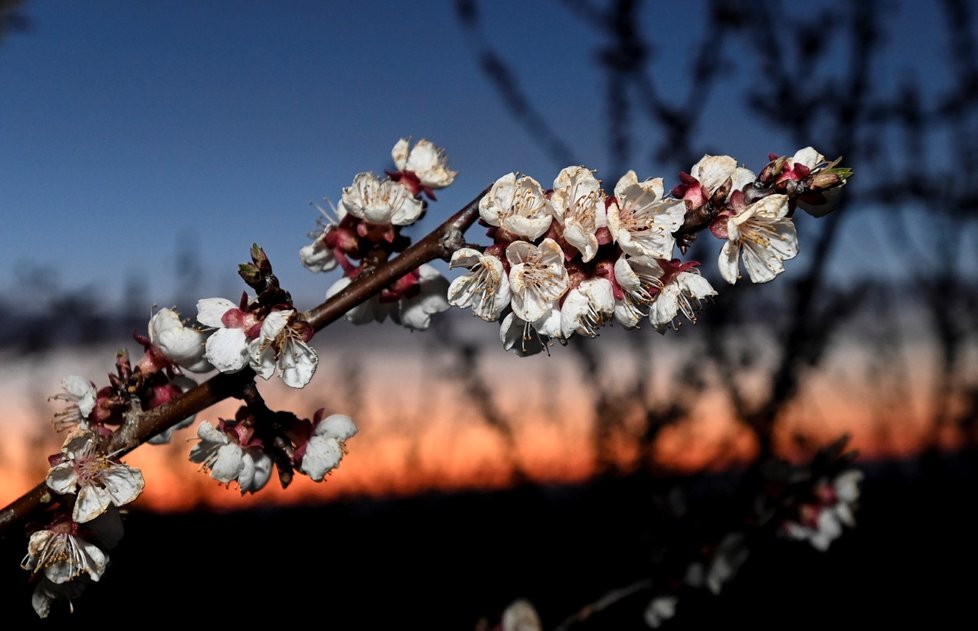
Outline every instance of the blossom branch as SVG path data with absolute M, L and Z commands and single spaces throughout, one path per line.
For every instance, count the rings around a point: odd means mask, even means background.
M 478 205 L 486 189 L 432 232 L 395 258 L 381 264 L 368 274 L 362 274 L 344 290 L 306 313 L 304 318 L 316 332 L 342 317 L 349 310 L 372 297 L 396 280 L 422 264 L 438 258 L 449 258 L 453 252 L 465 245 L 464 233 L 478 217 Z M 255 372 L 247 367 L 239 372 L 218 374 L 165 404 L 138 414 L 113 435 L 106 451 L 122 456 L 128 453 L 154 436 L 174 426 L 184 419 L 228 398 L 244 399 L 246 391 L 254 382 Z M 57 499 L 43 481 L 0 511 L 0 537 L 5 537 L 32 515 L 56 503 Z

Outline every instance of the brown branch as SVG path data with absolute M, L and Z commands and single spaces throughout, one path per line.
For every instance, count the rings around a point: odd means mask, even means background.
M 465 245 L 464 232 L 478 219 L 478 203 L 488 191 L 488 187 L 465 206 L 432 232 L 392 260 L 382 264 L 372 272 L 358 276 L 346 289 L 303 315 L 316 332 L 341 317 L 349 310 L 373 296 L 420 265 L 438 258 L 448 258 L 456 250 Z M 153 436 L 175 425 L 184 419 L 228 398 L 242 398 L 254 380 L 255 374 L 249 367 L 235 374 L 218 374 L 165 405 L 136 414 L 115 433 L 107 448 L 107 452 L 119 455 L 127 454 Z M 43 481 L 0 511 L 0 538 L 4 538 L 16 527 L 38 512 L 58 502 Z

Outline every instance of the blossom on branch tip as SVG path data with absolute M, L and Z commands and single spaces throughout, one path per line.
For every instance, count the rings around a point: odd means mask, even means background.
M 168 308 L 160 309 L 151 317 L 148 327 L 150 342 L 160 350 L 167 359 L 180 366 L 192 372 L 206 372 L 213 368 L 205 356 L 205 333 L 189 326 L 184 325 L 177 312 Z
M 583 262 L 587 262 L 594 258 L 600 245 L 610 241 L 611 236 L 608 231 L 604 195 L 599 182 L 590 170 L 582 166 L 566 167 L 560 172 L 554 182 L 554 189 L 551 200 L 553 214 L 563 228 L 563 238 L 581 253 Z
M 122 463 L 114 461 L 98 453 L 94 434 L 87 432 L 78 432 L 67 438 L 62 449 L 61 461 L 50 470 L 46 478 L 46 486 L 60 495 L 77 494 L 72 511 L 72 520 L 77 523 L 88 522 L 103 514 L 111 505 L 122 506 L 135 500 L 144 489 L 144 478 L 139 470 Z
M 501 321 L 499 335 L 505 351 L 511 350 L 521 356 L 528 356 L 536 354 L 547 349 L 551 339 L 562 337 L 561 322 L 561 310 L 553 305 L 544 315 L 534 322 L 528 322 L 518 317 L 512 312 L 508 313 Z
M 469 272 L 458 277 L 451 282 L 447 294 L 449 304 L 462 308 L 471 308 L 475 316 L 487 321 L 497 321 L 502 312 L 510 304 L 510 283 L 502 261 L 497 256 L 484 254 L 472 248 L 461 248 L 453 253 L 450 268 L 465 267 Z
M 301 459 L 298 468 L 316 482 L 322 481 L 329 472 L 338 467 L 346 451 L 345 442 L 357 433 L 357 428 L 350 417 L 336 413 L 322 419 L 323 410 L 318 410 L 314 419 L 312 433 L 307 443 L 297 450 L 297 459 Z
M 546 238 L 538 246 L 525 241 L 515 241 L 506 248 L 507 261 L 511 264 L 509 275 L 512 308 L 517 317 L 528 322 L 534 322 L 547 315 L 569 286 L 568 272 L 564 264 L 564 254 L 559 245 L 552 239 Z
M 662 199 L 663 193 L 662 178 L 657 178 L 638 183 L 635 171 L 629 171 L 616 183 L 614 200 L 607 209 L 607 225 L 613 239 L 625 253 L 636 256 L 647 256 L 663 259 L 671 259 L 675 245 L 673 233 L 682 226 L 686 208 L 680 199 Z
M 517 237 L 534 241 L 548 231 L 553 220 L 552 208 L 540 184 L 533 178 L 526 176 L 517 177 L 515 173 L 509 173 L 496 181 L 485 196 L 479 201 L 479 211 L 481 219 L 491 226 L 497 227 Z
M 398 172 L 391 174 L 391 179 L 398 182 L 416 196 L 423 192 L 434 200 L 433 190 L 441 189 L 451 185 L 458 172 L 450 169 L 444 150 L 425 139 L 419 140 L 409 151 L 409 140 L 401 138 L 392 149 L 392 157 Z
M 714 231 L 727 239 L 721 251 L 719 265 L 721 275 L 729 284 L 735 284 L 739 276 L 739 261 L 741 255 L 751 281 L 755 283 L 768 282 L 784 271 L 783 261 L 795 257 L 798 252 L 798 240 L 793 222 L 787 215 L 789 209 L 787 195 L 773 194 L 760 199 L 732 215 L 722 213 L 713 224 L 721 223 L 718 228 L 711 227 Z
M 360 173 L 355 176 L 352 186 L 342 189 L 342 204 L 350 214 L 369 223 L 382 225 L 391 224 L 399 226 L 411 225 L 420 217 L 424 206 L 422 201 L 417 198 L 405 187 L 390 179 L 382 179 L 371 173 Z
M 250 430 L 232 421 L 220 421 L 217 427 L 206 422 L 202 423 L 198 428 L 199 443 L 191 449 L 190 460 L 201 465 L 210 471 L 210 476 L 221 483 L 228 484 L 234 480 L 238 483 L 241 494 L 254 493 L 263 488 L 270 478 L 273 461 L 264 451 L 260 441 L 253 438 Z

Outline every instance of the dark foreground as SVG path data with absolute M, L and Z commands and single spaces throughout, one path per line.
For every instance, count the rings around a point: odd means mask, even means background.
M 112 554 L 112 566 L 77 604 L 74 616 L 56 615 L 42 623 L 32 613 L 26 572 L 16 567 L 23 554 L 24 542 L 0 542 L 0 629 L 63 628 L 66 622 L 86 628 L 108 628 L 152 622 L 200 627 L 205 621 L 226 628 L 290 627 L 312 624 L 324 629 L 473 629 L 481 616 L 494 619 L 513 598 L 526 597 L 536 604 L 548 629 L 609 589 L 640 579 L 648 563 L 645 544 L 656 525 L 650 522 L 648 481 L 631 478 L 595 482 L 579 487 L 526 487 L 503 492 L 438 495 L 386 501 L 359 499 L 324 506 L 221 514 L 160 515 L 135 511 L 128 518 L 126 539 Z M 978 559 L 978 490 L 975 460 L 964 457 L 925 464 L 892 463 L 871 468 L 864 486 L 859 528 L 846 534 L 824 555 L 801 543 L 775 541 L 756 550 L 739 575 L 719 597 L 697 596 L 681 602 L 679 616 L 663 628 L 879 628 L 922 624 L 930 628 L 973 627 L 978 617 L 974 607 L 978 582 L 973 576 Z M 581 629 L 643 629 L 644 593 L 590 619 Z

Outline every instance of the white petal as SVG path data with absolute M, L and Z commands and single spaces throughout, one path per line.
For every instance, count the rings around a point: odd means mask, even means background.
M 723 245 L 718 262 L 721 276 L 730 284 L 735 284 L 739 275 L 739 264 L 738 262 L 740 251 L 739 245 L 732 241 L 728 241 Z
M 661 596 L 655 598 L 649 605 L 645 612 L 644 618 L 647 625 L 652 628 L 657 628 L 661 626 L 663 622 L 674 617 L 678 600 L 675 596 Z
M 83 418 L 87 418 L 91 413 L 94 408 L 97 393 L 91 382 L 77 375 L 69 375 L 62 379 L 62 386 L 71 399 L 75 401 Z
M 862 471 L 856 470 L 848 470 L 836 477 L 833 484 L 836 494 L 840 501 L 848 503 L 854 503 L 859 497 L 860 493 L 859 488 L 859 484 L 863 477 Z
M 814 169 L 819 164 L 825 161 L 824 156 L 812 147 L 809 146 L 797 151 L 793 156 L 792 161 L 803 165 L 810 169 Z
M 334 437 L 314 436 L 310 440 L 300 466 L 300 469 L 316 482 L 321 481 L 326 474 L 338 465 L 343 456 L 343 451 L 341 445 Z
M 403 170 L 407 167 L 409 140 L 402 138 L 393 146 L 391 154 L 397 170 Z
M 302 265 L 312 272 L 324 272 L 332 270 L 336 266 L 337 262 L 333 250 L 329 248 L 318 238 L 314 243 L 302 247 L 299 251 L 299 255 Z
M 277 365 L 284 383 L 292 388 L 301 388 L 308 384 L 312 378 L 318 365 L 318 354 L 303 341 L 296 339 L 291 339 L 284 347 L 278 359 Z
M 238 478 L 243 465 L 243 452 L 240 446 L 236 444 L 228 444 L 219 448 L 217 452 L 217 457 L 211 468 L 211 477 L 223 483 L 228 483 Z
M 101 474 L 101 481 L 115 506 L 122 506 L 135 500 L 141 493 L 144 487 L 144 479 L 140 470 L 125 465 L 120 464 L 112 466 Z
M 224 326 L 222 320 L 223 315 L 229 310 L 237 308 L 238 305 L 224 298 L 210 298 L 198 300 L 197 305 L 198 314 L 197 319 L 201 324 L 210 327 L 220 328 Z
M 77 486 L 77 476 L 73 462 L 68 461 L 60 464 L 50 470 L 46 479 L 47 486 L 57 493 L 62 495 L 66 494 L 75 493 Z
M 84 523 L 92 520 L 104 513 L 112 503 L 110 494 L 106 489 L 89 484 L 81 486 L 79 491 L 73 508 L 72 519 L 78 523 Z
M 756 181 L 756 174 L 748 169 L 741 167 L 737 167 L 732 174 L 732 184 L 731 191 L 739 190 L 743 190 L 745 186 Z
M 649 315 L 650 322 L 655 328 L 661 332 L 670 326 L 676 317 L 679 311 L 679 306 L 678 301 L 680 290 L 679 286 L 674 282 L 668 284 L 657 296 L 650 306 Z
M 313 430 L 313 435 L 321 435 L 335 438 L 341 441 L 345 441 L 353 436 L 357 433 L 357 427 L 349 416 L 338 414 L 332 414 L 321 421 Z
M 267 315 L 262 324 L 260 331 L 260 339 L 267 341 L 274 341 L 289 323 L 295 313 L 291 308 L 285 310 L 273 311 Z
M 419 292 L 413 296 L 402 298 L 398 302 L 399 311 L 397 320 L 401 325 L 414 330 L 426 330 L 429 326 L 432 315 L 445 311 L 450 307 L 447 297 L 448 281 L 432 265 L 424 264 L 419 267 L 420 280 L 419 285 Z
M 248 345 L 245 333 L 242 329 L 234 328 L 221 328 L 214 332 L 207 340 L 205 347 L 205 355 L 208 361 L 218 370 L 223 373 L 232 373 L 242 370 L 249 360 Z
M 714 192 L 732 175 L 737 167 L 736 159 L 725 155 L 717 156 L 705 155 L 691 170 L 690 174 L 698 180 L 708 196 Z
M 481 261 L 483 257 L 482 253 L 472 248 L 463 247 L 457 250 L 453 253 L 449 266 L 450 268 L 463 267 L 470 269 Z

